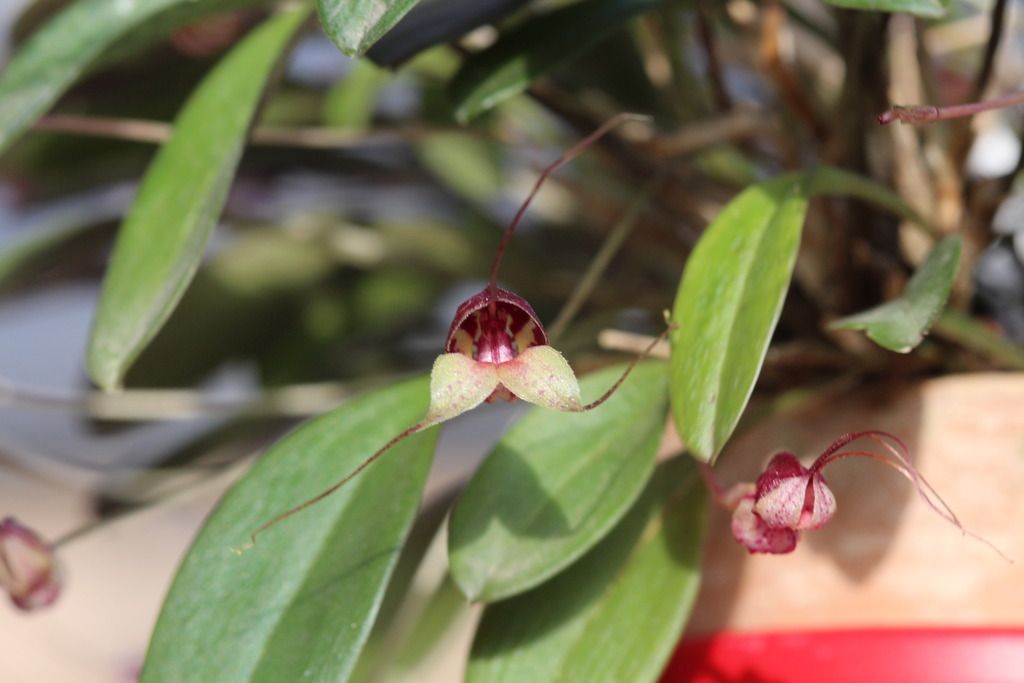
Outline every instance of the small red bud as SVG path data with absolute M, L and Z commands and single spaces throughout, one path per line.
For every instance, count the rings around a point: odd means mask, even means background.
M 29 611 L 48 606 L 55 601 L 61 590 L 60 574 L 53 549 L 34 532 L 9 517 L 0 522 L 0 587 L 7 591 L 13 603 L 20 609 Z
M 790 528 L 796 530 L 818 529 L 830 520 L 836 509 L 836 501 L 820 471 L 804 468 L 792 453 L 778 452 L 757 480 L 753 511 L 771 528 Z

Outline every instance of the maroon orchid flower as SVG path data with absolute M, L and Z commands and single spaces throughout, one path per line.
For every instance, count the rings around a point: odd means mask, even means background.
M 45 542 L 32 530 L 22 525 L 9 516 L 0 522 L 0 588 L 6 590 L 11 600 L 20 610 L 31 611 L 51 605 L 58 598 L 61 588 L 60 573 L 53 548 Z
M 400 441 L 413 434 L 453 418 L 486 402 L 521 399 L 546 408 L 567 412 L 588 411 L 604 403 L 626 379 L 633 368 L 665 334 L 660 337 L 628 367 L 612 387 L 595 401 L 583 405 L 577 379 L 570 365 L 558 351 L 549 345 L 543 326 L 529 303 L 514 293 L 498 287 L 498 274 L 502 256 L 526 210 L 548 176 L 560 167 L 576 157 L 601 137 L 623 122 L 649 118 L 631 114 L 621 114 L 608 121 L 543 170 L 535 184 L 504 233 L 493 262 L 487 288 L 463 302 L 457 309 L 444 346 L 445 352 L 436 359 L 431 372 L 429 409 L 422 420 L 396 436 L 344 478 L 317 496 L 261 525 L 252 535 L 250 543 L 243 550 L 255 543 L 256 536 L 277 523 L 333 494 Z
M 775 454 L 755 483 L 738 484 L 725 492 L 716 481 L 710 467 L 703 468 L 705 480 L 715 500 L 723 507 L 732 512 L 731 528 L 734 538 L 751 553 L 785 554 L 795 550 L 801 531 L 818 529 L 828 522 L 836 512 L 837 502 L 822 473 L 825 467 L 839 459 L 850 457 L 864 457 L 890 466 L 911 481 L 922 500 L 938 514 L 965 534 L 980 540 L 1006 559 L 1004 555 L 988 541 L 966 530 L 952 510 L 913 465 L 908 447 L 897 437 L 884 431 L 871 430 L 846 434 L 838 439 L 821 453 L 809 467 L 803 466 L 792 453 L 782 451 Z M 849 444 L 862 439 L 872 440 L 884 453 L 859 450 L 844 450 Z

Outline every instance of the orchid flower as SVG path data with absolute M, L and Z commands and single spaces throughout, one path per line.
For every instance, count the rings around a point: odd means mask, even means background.
M 582 412 L 596 408 L 606 401 L 626 379 L 632 370 L 663 337 L 664 333 L 630 364 L 616 382 L 599 398 L 587 404 L 582 403 L 578 381 L 572 369 L 561 353 L 549 345 L 547 334 L 530 304 L 520 296 L 499 287 L 497 283 L 501 259 L 515 230 L 529 205 L 549 175 L 582 152 L 601 137 L 623 122 L 649 118 L 631 114 L 621 114 L 608 121 L 543 170 L 535 184 L 504 233 L 493 262 L 488 287 L 462 303 L 457 309 L 449 330 L 442 354 L 435 361 L 431 372 L 429 409 L 423 419 L 395 436 L 345 477 L 318 495 L 264 523 L 252 535 L 249 547 L 255 543 L 256 536 L 272 526 L 333 494 L 396 444 L 411 435 L 451 419 L 486 402 L 522 400 L 550 409 L 566 412 Z

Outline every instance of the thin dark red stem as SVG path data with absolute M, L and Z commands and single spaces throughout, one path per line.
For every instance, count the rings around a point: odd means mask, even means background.
M 497 298 L 497 281 L 502 257 L 507 248 L 513 234 L 530 204 L 547 178 L 560 167 L 578 157 L 581 153 L 614 128 L 628 121 L 650 121 L 650 117 L 643 115 L 627 113 L 621 113 L 608 120 L 592 133 L 571 148 L 542 171 L 532 189 L 506 229 L 496 252 L 491 269 L 489 289 L 491 296 L 490 303 L 491 307 L 496 306 Z
M 894 468 L 911 481 L 920 496 L 930 508 L 940 516 L 955 526 L 965 535 L 980 541 L 1009 563 L 1014 563 L 1011 559 L 989 540 L 965 528 L 952 509 L 930 483 L 919 473 L 910 460 L 910 452 L 905 443 L 894 435 L 880 431 L 855 432 L 841 437 L 820 456 L 812 466 L 808 488 L 813 480 L 813 475 L 834 461 L 849 457 L 866 457 Z M 866 451 L 841 451 L 842 446 L 860 438 L 867 438 L 879 444 L 887 451 L 887 455 Z M 894 447 L 886 438 L 898 444 L 899 448 Z
M 669 326 L 656 338 L 636 357 L 632 361 L 615 383 L 600 397 L 594 401 L 583 406 L 580 410 L 580 412 L 588 411 L 598 407 L 610 398 L 613 393 L 622 385 L 636 366 L 647 357 L 654 348 L 667 336 L 674 326 Z
M 1020 104 L 1024 104 L 1024 91 L 1019 91 L 988 100 L 941 107 L 930 105 L 894 106 L 878 116 L 878 122 L 884 125 L 896 121 L 914 124 L 922 124 L 971 116 L 986 111 L 998 109 Z
M 818 456 L 818 460 L 812 467 L 813 470 L 818 462 L 849 444 L 861 438 L 877 437 L 888 438 L 898 445 L 898 447 L 904 451 L 909 459 L 909 449 L 905 443 L 898 437 L 890 433 L 879 430 L 864 430 L 862 431 L 852 432 L 842 435 L 837 439 Z
M 259 526 L 250 536 L 250 542 L 246 545 L 236 549 L 236 553 L 241 553 L 255 545 L 257 536 L 271 527 L 330 496 L 359 474 L 398 442 L 419 431 L 425 427 L 424 423 L 418 423 L 398 434 L 346 476 L 342 479 L 327 489 L 297 506 L 276 516 Z

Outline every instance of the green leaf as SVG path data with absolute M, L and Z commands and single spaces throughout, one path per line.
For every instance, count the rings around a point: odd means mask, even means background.
M 352 56 L 362 55 L 368 49 L 417 4 L 418 0 L 317 0 L 316 4 L 320 22 L 328 36 L 346 54 Z
M 862 10 L 890 12 L 903 12 L 922 17 L 934 18 L 943 17 L 948 13 L 949 0 L 824 0 L 828 4 L 839 7 Z
M 451 90 L 456 119 L 466 122 L 507 98 L 524 91 L 533 80 L 561 64 L 581 55 L 635 16 L 660 5 L 665 0 L 589 0 L 564 7 L 524 22 L 498 40 L 494 45 L 467 59 L 452 81 Z
M 176 120 L 172 137 L 162 146 L 147 172 L 134 204 L 122 225 L 104 282 L 87 354 L 87 369 L 97 385 L 109 390 L 120 385 L 126 370 L 167 319 L 193 277 L 225 201 L 260 99 L 279 57 L 307 15 L 305 8 L 282 12 L 253 31 L 222 60 L 193 93 Z
M 208 14 L 237 7 L 266 4 L 267 0 L 150 0 L 79 0 L 59 14 L 34 35 L 17 53 L 0 76 L 0 151 L 5 149 L 57 101 L 60 96 L 100 60 L 108 49 L 115 47 L 137 29 L 155 21 L 163 23 L 166 30 Z
M 678 640 L 697 593 L 706 501 L 692 461 L 688 458 L 678 458 L 660 467 L 641 499 L 609 536 L 565 572 L 530 593 L 487 607 L 472 648 L 466 680 L 470 683 L 519 683 L 525 681 L 607 683 L 656 681 Z
M 403 441 L 337 493 L 261 534 L 253 548 L 237 557 L 231 552 L 263 521 L 312 497 L 353 469 L 390 438 L 422 417 L 427 405 L 427 383 L 421 379 L 367 395 L 307 423 L 279 441 L 225 497 L 204 526 L 178 572 L 159 617 L 142 674 L 142 682 L 183 681 L 342 681 L 347 678 L 367 637 L 391 573 L 417 509 L 434 450 L 436 430 L 415 435 Z
M 385 70 L 377 67 L 369 60 L 362 60 L 355 63 L 347 74 L 330 89 L 325 97 L 323 118 L 326 125 L 355 131 L 366 130 L 372 122 L 379 90 L 391 79 L 389 73 Z
M 702 461 L 713 461 L 732 432 L 750 396 L 782 308 L 795 262 L 807 205 L 804 176 L 785 175 L 747 189 L 725 207 L 705 233 L 690 256 L 675 301 L 673 320 L 678 326 L 672 335 L 671 377 L 673 412 L 679 433 L 692 453 Z
M 958 268 L 962 245 L 961 239 L 955 235 L 944 239 L 934 247 L 928 258 L 910 280 L 902 296 L 876 307 L 831 323 L 830 327 L 834 329 L 856 329 L 866 331 L 868 337 L 883 347 L 899 353 L 907 353 L 917 346 L 941 313 L 949 296 Z
M 450 571 L 463 593 L 475 600 L 495 600 L 527 590 L 560 571 L 598 542 L 629 508 L 649 477 L 663 428 L 666 409 L 666 369 L 663 363 L 641 363 L 616 394 L 594 411 L 566 414 L 535 407 L 505 435 L 467 486 L 454 510 L 449 527 Z M 594 395 L 612 384 L 624 368 L 617 366 L 586 377 L 582 383 L 584 394 Z
M 492 145 L 480 139 L 464 133 L 434 133 L 416 143 L 415 150 L 419 161 L 433 173 L 439 181 L 462 197 L 474 202 L 484 203 L 496 197 L 503 186 L 503 178 L 500 163 L 500 157 Z
M 918 225 L 922 230 L 936 237 L 940 235 L 936 227 L 910 206 L 898 195 L 882 184 L 864 176 L 835 167 L 821 166 L 807 172 L 807 191 L 811 196 L 824 195 L 854 197 L 874 204 Z

